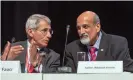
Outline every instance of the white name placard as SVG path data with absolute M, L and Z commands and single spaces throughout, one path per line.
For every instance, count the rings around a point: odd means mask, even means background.
M 123 61 L 79 61 L 78 64 L 77 73 L 122 73 L 123 71 Z
M 21 70 L 20 61 L 0 61 L 0 73 L 21 73 Z

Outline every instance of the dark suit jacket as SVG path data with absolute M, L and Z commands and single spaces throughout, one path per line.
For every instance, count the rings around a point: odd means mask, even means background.
M 133 72 L 133 60 L 130 58 L 128 45 L 127 40 L 126 38 L 119 36 L 107 34 L 102 31 L 102 36 L 99 48 L 98 53 L 96 60 L 97 61 L 117 61 L 121 60 L 125 63 L 123 63 L 124 71 L 128 71 Z M 66 66 L 68 66 L 72 68 L 72 72 L 74 72 L 74 74 L 77 70 L 77 52 L 88 52 L 87 47 L 85 45 L 81 44 L 79 40 L 76 40 L 72 42 L 67 45 L 66 50 L 66 55 L 65 62 Z M 101 49 L 104 49 L 104 51 L 101 51 Z
M 42 69 L 42 73 L 50 73 L 57 72 L 57 67 L 61 66 L 60 65 L 60 55 L 54 51 L 50 49 L 47 48 L 48 52 L 45 57 L 43 57 L 42 65 L 43 65 Z M 15 58 L 14 60 L 20 60 L 21 64 L 21 69 L 24 74 L 25 70 L 25 66 L 26 60 L 27 46 L 27 41 L 22 41 L 14 43 L 13 42 L 12 46 L 17 45 L 22 45 L 24 48 L 24 52 L 23 50 L 21 54 L 20 52 L 20 55 Z

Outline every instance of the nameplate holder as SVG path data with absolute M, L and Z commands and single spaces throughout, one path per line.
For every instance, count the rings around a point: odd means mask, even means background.
M 123 61 L 78 61 L 78 64 L 77 73 L 122 73 L 123 71 Z
M 21 70 L 20 61 L 0 61 L 0 73 L 21 73 Z

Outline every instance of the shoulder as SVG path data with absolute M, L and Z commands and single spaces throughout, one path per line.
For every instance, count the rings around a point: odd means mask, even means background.
M 121 36 L 117 35 L 108 34 L 108 36 L 112 37 L 109 39 L 109 42 L 111 49 L 117 50 L 121 50 L 128 49 L 128 42 L 126 38 L 126 37 Z
M 49 49 L 49 55 L 55 57 L 60 57 L 60 54 L 51 49 Z
M 79 44 L 81 42 L 79 40 L 75 40 L 73 41 L 68 44 L 67 43 L 67 47 L 72 47 Z
M 102 33 L 102 39 L 106 39 L 109 43 L 115 44 L 124 43 L 122 42 L 127 43 L 127 41 L 126 37 L 118 35 L 111 34 L 107 34 L 103 31 L 101 31 Z
M 126 37 L 121 36 L 117 35 L 108 34 L 108 36 L 111 36 L 111 42 L 115 44 L 128 43 L 128 42 L 126 38 Z

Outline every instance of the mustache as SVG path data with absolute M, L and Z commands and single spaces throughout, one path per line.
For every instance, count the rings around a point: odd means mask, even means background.
M 88 34 L 86 33 L 84 33 L 80 35 L 81 38 L 86 37 L 88 37 Z

